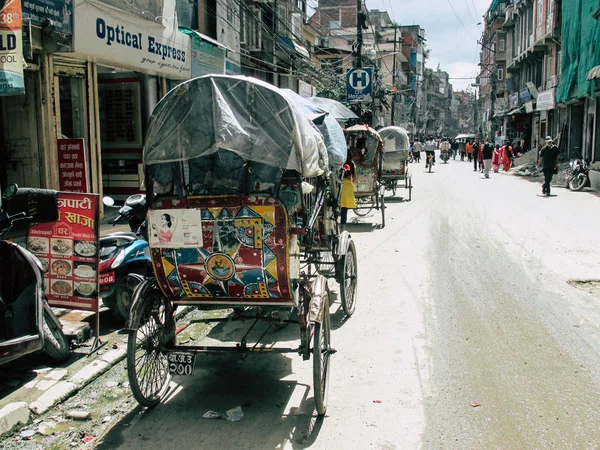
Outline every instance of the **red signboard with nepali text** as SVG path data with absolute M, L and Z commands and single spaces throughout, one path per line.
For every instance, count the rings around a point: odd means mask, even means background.
M 27 248 L 38 257 L 44 268 L 45 291 L 50 305 L 98 312 L 99 308 L 98 293 L 98 239 L 99 195 L 93 194 L 58 192 L 59 218 L 58 222 L 32 225 L 28 229 Z
M 81 138 L 75 139 L 57 139 L 60 191 L 79 192 L 87 192 L 87 179 L 85 159 L 85 141 Z

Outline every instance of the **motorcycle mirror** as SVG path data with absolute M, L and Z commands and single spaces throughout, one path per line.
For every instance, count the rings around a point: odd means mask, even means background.
M 104 196 L 106 197 L 103 197 L 103 204 L 107 206 L 114 206 L 115 202 L 114 199 L 108 196 Z
M 5 199 L 9 200 L 10 199 L 17 193 L 18 189 L 18 185 L 16 184 L 11 184 L 4 190 L 2 195 Z

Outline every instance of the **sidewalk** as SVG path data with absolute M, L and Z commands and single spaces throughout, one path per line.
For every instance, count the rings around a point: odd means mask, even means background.
M 45 360 L 42 354 L 30 355 L 3 366 L 0 379 L 0 436 L 11 431 L 19 424 L 25 424 L 32 420 L 32 414 L 39 415 L 47 411 L 55 405 L 69 398 L 123 359 L 126 357 L 127 334 L 119 334 L 120 324 L 114 323 L 107 308 L 102 308 L 100 313 L 101 333 L 100 339 L 105 345 L 89 356 L 93 339 L 91 333 L 95 319 L 95 313 L 59 308 L 52 308 L 62 323 L 65 334 L 74 347 L 69 361 L 61 366 L 53 368 L 40 362 Z M 128 224 L 120 224 L 114 227 L 109 223 L 114 217 L 109 216 L 100 223 L 100 236 L 117 231 L 129 231 Z M 18 230 L 11 233 L 7 238 L 21 245 L 25 245 L 25 234 L 23 230 Z

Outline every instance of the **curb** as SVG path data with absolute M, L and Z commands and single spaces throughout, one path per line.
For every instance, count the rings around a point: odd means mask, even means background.
M 24 402 L 18 402 L 10 403 L 0 410 L 0 437 L 12 431 L 19 425 L 26 425 L 30 422 L 32 413 L 37 416 L 43 414 L 55 406 L 67 400 L 105 373 L 112 367 L 125 359 L 127 352 L 126 347 L 108 350 L 86 365 L 66 381 L 59 381 L 34 401 L 28 404 Z M 188 305 L 176 313 L 176 318 L 180 319 L 195 308 Z

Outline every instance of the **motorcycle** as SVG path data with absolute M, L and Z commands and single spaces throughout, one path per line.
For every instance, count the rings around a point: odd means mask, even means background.
M 570 161 L 566 179 L 566 187 L 574 191 L 581 191 L 585 187 L 590 185 L 589 173 L 590 167 L 589 162 L 581 158 L 577 158 Z
M 123 221 L 127 222 L 131 232 L 115 232 L 101 237 L 99 241 L 99 272 L 100 296 L 105 306 L 109 308 L 115 318 L 124 321 L 128 320 L 132 297 L 135 289 L 146 277 L 152 274 L 152 266 L 148 243 L 142 235 L 146 206 L 146 199 L 144 194 L 136 194 L 127 198 L 124 205 L 119 208 L 117 217 L 112 221 L 113 226 Z M 110 207 L 114 206 L 114 199 L 105 196 L 103 203 Z
M 49 306 L 44 289 L 44 268 L 40 259 L 24 248 L 12 242 L 0 239 L 0 365 L 32 353 L 42 350 L 56 363 L 64 363 L 70 357 L 70 346 L 62 330 L 62 325 Z M 5 235 L 17 224 L 56 222 L 59 214 L 55 191 L 43 189 L 19 189 L 17 185 L 10 185 L 2 195 L 6 208 L 4 209 L 0 198 L 0 236 Z
M 446 151 L 442 150 L 440 153 L 440 157 L 443 162 L 446 163 L 449 159 L 449 155 L 448 151 Z

